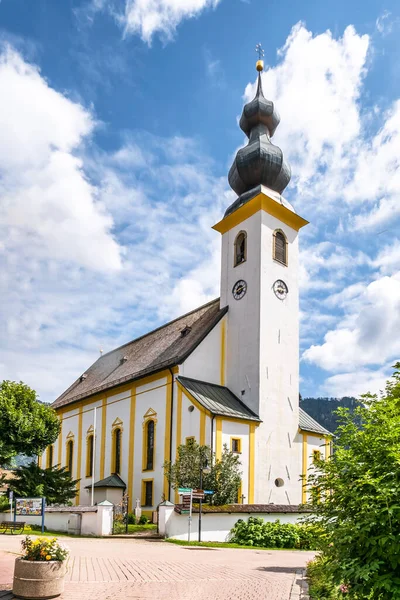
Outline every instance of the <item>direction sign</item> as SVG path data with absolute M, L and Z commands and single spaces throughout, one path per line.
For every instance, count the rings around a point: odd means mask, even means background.
M 192 488 L 178 488 L 178 493 L 181 494 L 186 494 L 188 493 L 189 495 L 192 490 Z
M 204 494 L 207 495 L 211 495 L 215 492 L 212 490 L 204 490 Z

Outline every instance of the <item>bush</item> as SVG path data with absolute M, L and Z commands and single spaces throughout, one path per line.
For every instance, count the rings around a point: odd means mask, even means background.
M 313 600 L 336 600 L 344 596 L 339 593 L 338 587 L 334 584 L 332 575 L 330 571 L 330 567 L 329 562 L 326 557 L 321 556 L 317 556 L 314 560 L 308 563 L 307 568 L 307 575 L 309 579 L 310 590 L 310 594 Z
M 134 513 L 129 513 L 127 519 L 128 517 L 128 524 L 135 525 L 136 523 L 136 517 Z
M 138 524 L 143 525 L 147 524 L 149 521 L 148 517 L 145 515 L 141 515 L 141 517 L 139 519 Z
M 272 548 L 285 548 L 316 549 L 318 545 L 318 533 L 316 527 L 303 524 L 299 524 L 281 523 L 278 519 L 274 522 L 265 522 L 262 518 L 256 517 L 249 517 L 247 522 L 240 518 L 231 530 L 229 540 L 230 542 L 245 546 L 256 546 Z
M 30 524 L 29 526 L 32 531 L 40 531 L 41 533 L 42 527 L 42 526 L 38 524 Z M 47 527 L 45 525 L 44 527 L 44 531 L 47 531 Z

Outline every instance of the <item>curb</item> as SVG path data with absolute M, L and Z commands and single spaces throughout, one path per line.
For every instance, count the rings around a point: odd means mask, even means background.
M 308 592 L 308 584 L 306 578 L 306 570 L 297 570 L 294 576 L 289 600 L 311 600 Z

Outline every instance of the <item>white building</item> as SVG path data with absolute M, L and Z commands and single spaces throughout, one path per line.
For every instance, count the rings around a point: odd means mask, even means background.
M 218 459 L 225 444 L 240 455 L 242 470 L 241 491 L 246 503 L 296 505 L 307 500 L 302 478 L 317 453 L 329 454 L 329 433 L 299 408 L 299 309 L 298 292 L 299 270 L 298 239 L 300 229 L 308 223 L 280 196 L 290 179 L 290 170 L 280 150 L 269 141 L 280 121 L 272 103 L 264 98 L 260 78 L 255 99 L 244 107 L 240 125 L 249 138 L 249 144 L 238 152 L 229 174 L 229 182 L 239 196 L 214 228 L 222 234 L 221 297 L 101 357 L 54 402 L 62 427 L 58 440 L 41 458 L 42 465 L 59 464 L 68 466 L 74 478 L 81 479 L 76 504 L 89 504 L 93 451 L 96 486 L 95 500 L 120 501 L 122 488 L 127 490 L 131 510 L 137 497 L 146 511 L 151 511 L 164 499 L 177 500 L 164 475 L 163 462 L 176 459 L 178 446 L 193 436 L 200 444 L 210 445 Z M 96 411 L 96 437 L 94 441 L 94 407 Z

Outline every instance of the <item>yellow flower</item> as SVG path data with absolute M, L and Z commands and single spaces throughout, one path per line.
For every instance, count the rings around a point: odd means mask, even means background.
M 51 555 L 47 555 L 46 558 L 46 560 L 51 560 Z

